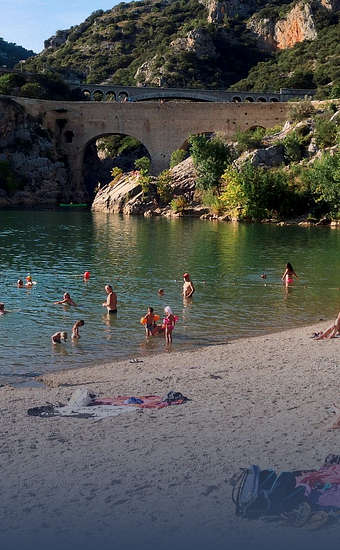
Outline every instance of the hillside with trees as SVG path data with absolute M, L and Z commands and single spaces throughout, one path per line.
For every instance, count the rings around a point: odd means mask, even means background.
M 14 43 L 10 43 L 5 41 L 4 39 L 0 37 L 0 67 L 5 66 L 9 68 L 13 68 L 19 61 L 27 59 L 35 55 L 32 50 L 28 50 Z
M 107 11 L 99 10 L 90 15 L 83 23 L 67 30 L 60 30 L 46 42 L 44 51 L 26 63 L 31 71 L 54 71 L 64 79 L 92 83 L 117 83 L 126 85 L 204 88 L 228 88 L 254 90 L 278 89 L 282 87 L 301 88 L 318 88 L 319 97 L 332 97 L 340 83 L 339 55 L 339 0 L 301 0 L 290 2 L 283 0 L 194 0 L 140 0 L 135 2 L 121 3 Z

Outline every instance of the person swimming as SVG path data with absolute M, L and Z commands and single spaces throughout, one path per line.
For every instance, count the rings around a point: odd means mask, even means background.
M 18 279 L 17 283 L 17 287 L 19 288 L 23 288 L 24 287 L 24 283 L 23 280 L 19 279 Z
M 2 315 L 7 313 L 9 312 L 5 310 L 5 305 L 4 303 L 0 303 L 0 315 Z
M 286 265 L 286 268 L 284 273 L 281 279 L 286 285 L 291 284 L 294 282 L 294 275 L 297 279 L 298 277 L 293 268 L 292 264 L 288 262 Z
M 69 293 L 67 291 L 65 294 L 64 292 L 63 298 L 62 300 L 54 302 L 55 305 L 60 304 L 65 305 L 69 305 L 76 306 L 76 304 L 71 298 Z

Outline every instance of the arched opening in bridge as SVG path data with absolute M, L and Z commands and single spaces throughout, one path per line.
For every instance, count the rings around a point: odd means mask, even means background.
M 94 101 L 95 101 L 99 102 L 104 100 L 104 94 L 101 90 L 97 90 L 93 93 L 93 97 Z
M 273 102 L 279 102 L 278 98 L 270 98 L 270 100 L 268 101 Z
M 107 91 L 105 95 L 105 101 L 110 102 L 116 101 L 116 96 L 115 92 L 111 91 Z
M 85 100 L 91 100 L 91 92 L 88 90 L 84 90 L 83 89 L 82 94 Z
M 264 97 L 260 97 L 255 101 L 262 102 L 267 102 L 267 101 Z
M 120 102 L 127 102 L 128 100 L 128 94 L 125 92 L 120 92 L 118 95 L 117 100 Z
M 249 96 L 245 98 L 245 101 L 248 102 L 254 102 L 254 98 L 250 96 Z
M 238 103 L 242 101 L 241 98 L 242 97 L 236 96 L 232 98 L 232 102 Z
M 124 173 L 135 169 L 134 165 L 136 160 L 142 157 L 146 157 L 151 160 L 149 152 L 143 144 L 136 138 L 132 136 L 123 134 L 105 134 L 97 136 L 88 142 L 85 148 L 83 158 L 83 183 L 91 199 L 94 197 L 95 191 L 99 184 L 102 187 L 112 181 L 111 173 L 114 167 L 120 168 Z

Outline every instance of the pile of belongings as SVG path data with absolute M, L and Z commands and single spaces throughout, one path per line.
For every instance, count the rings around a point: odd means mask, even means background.
M 60 404 L 56 405 L 50 404 L 45 405 L 28 409 L 27 414 L 31 416 L 47 417 L 58 416 L 85 418 L 95 418 L 100 419 L 145 408 L 160 409 L 172 405 L 177 405 L 185 403 L 189 399 L 178 392 L 170 391 L 167 395 L 163 397 L 155 395 L 139 396 L 119 396 L 115 398 L 97 398 L 93 392 L 85 388 L 78 388 L 74 392 L 66 405 Z
M 233 500 L 236 506 L 236 515 L 250 519 L 267 518 L 272 519 L 276 518 L 290 525 L 312 529 L 317 529 L 325 525 L 340 519 L 340 455 L 328 455 L 323 466 L 318 470 L 303 470 L 282 472 L 278 474 L 273 470 L 262 470 L 256 465 L 242 469 L 242 473 L 232 480 L 233 488 Z

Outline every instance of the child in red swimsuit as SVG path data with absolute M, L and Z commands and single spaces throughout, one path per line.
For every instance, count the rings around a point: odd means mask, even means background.
M 165 336 L 166 344 L 171 344 L 172 342 L 172 333 L 176 323 L 176 318 L 173 313 L 169 305 L 164 308 L 165 313 L 165 317 L 163 320 L 163 325 Z

